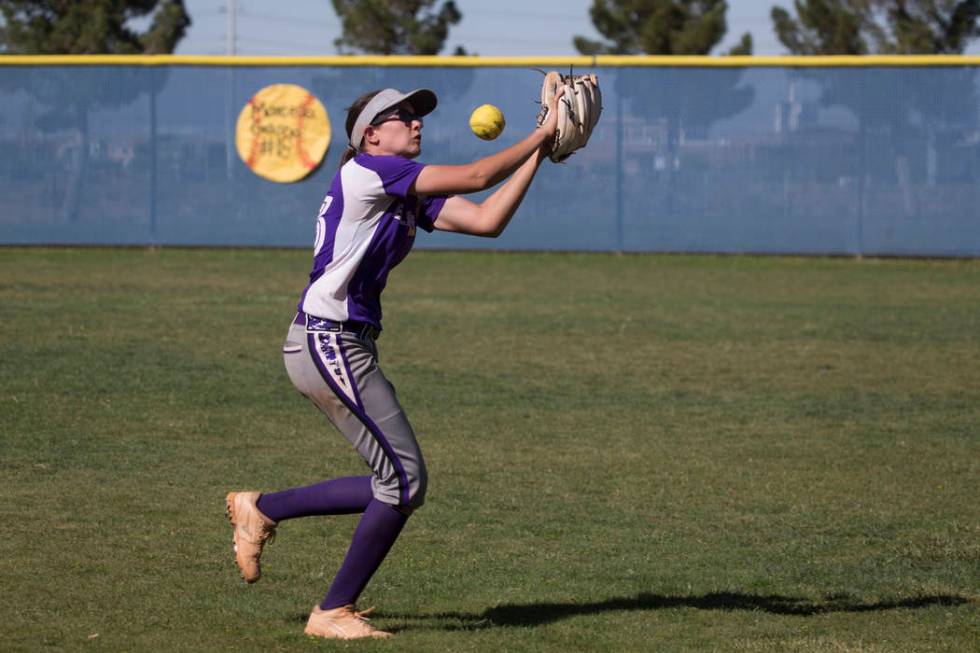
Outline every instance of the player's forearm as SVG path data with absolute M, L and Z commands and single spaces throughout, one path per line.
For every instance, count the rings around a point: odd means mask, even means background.
M 523 200 L 529 187 L 544 157 L 539 147 L 519 166 L 507 182 L 480 204 L 480 211 L 481 235 L 492 237 L 499 236 L 506 227 Z
M 537 151 L 547 138 L 546 133 L 541 129 L 535 129 L 523 140 L 495 154 L 480 160 L 471 165 L 475 167 L 477 176 L 486 180 L 484 188 L 489 188 L 509 177 Z
M 422 195 L 453 194 L 458 195 L 486 190 L 512 175 L 541 145 L 548 137 L 546 130 L 538 128 L 521 141 L 499 152 L 469 164 L 454 166 L 442 166 L 436 165 L 426 166 L 419 174 L 414 184 L 413 192 Z

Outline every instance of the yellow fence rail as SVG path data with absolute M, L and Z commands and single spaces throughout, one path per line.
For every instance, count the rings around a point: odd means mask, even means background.
M 630 55 L 483 57 L 457 56 L 207 56 L 185 55 L 0 55 L 0 66 L 223 66 L 268 67 L 302 66 L 385 67 L 524 67 L 528 66 L 627 67 L 703 67 L 726 68 L 777 67 L 791 68 L 812 67 L 980 67 L 980 56 L 940 55 L 808 56 L 634 56 Z

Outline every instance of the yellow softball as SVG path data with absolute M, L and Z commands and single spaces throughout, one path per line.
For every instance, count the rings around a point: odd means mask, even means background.
M 503 114 L 496 106 L 489 104 L 484 104 L 475 109 L 470 116 L 469 123 L 471 129 L 475 135 L 484 140 L 492 140 L 498 137 L 505 127 L 505 120 Z

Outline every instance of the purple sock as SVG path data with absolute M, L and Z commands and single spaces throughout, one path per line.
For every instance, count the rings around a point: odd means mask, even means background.
M 334 515 L 362 513 L 373 499 L 370 476 L 339 478 L 307 486 L 261 495 L 257 502 L 258 509 L 270 519 L 276 522 L 286 519 L 318 515 Z
M 382 562 L 396 540 L 409 517 L 392 506 L 374 499 L 370 502 L 354 533 L 350 547 L 343 563 L 320 606 L 321 609 L 327 610 L 355 603 L 360 594 Z

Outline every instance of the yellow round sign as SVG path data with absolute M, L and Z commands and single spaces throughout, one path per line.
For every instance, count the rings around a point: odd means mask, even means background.
M 320 164 L 327 150 L 331 135 L 330 121 L 325 108 L 315 96 L 302 87 L 291 84 L 277 84 L 264 87 L 248 102 L 239 115 L 236 128 L 236 147 L 241 160 L 254 172 L 263 178 L 282 183 L 295 182 L 305 177 Z

